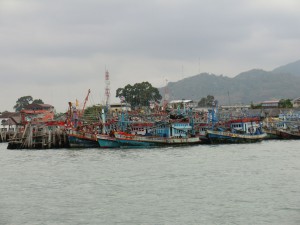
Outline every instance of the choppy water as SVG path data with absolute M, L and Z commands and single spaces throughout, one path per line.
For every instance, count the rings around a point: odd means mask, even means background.
M 280 224 L 288 225 L 300 224 L 300 141 L 265 141 L 257 144 L 227 145 L 219 145 L 211 146 L 205 145 L 177 148 L 137 149 L 115 150 L 92 149 L 88 150 L 6 150 L 7 144 L 0 144 L 0 224 L 23 225 L 37 225 L 44 224 L 48 225 L 89 224 L 148 225 L 233 224 Z

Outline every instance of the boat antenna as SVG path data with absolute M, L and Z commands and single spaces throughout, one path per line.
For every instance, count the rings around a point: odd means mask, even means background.
M 230 96 L 229 91 L 227 92 L 228 94 L 229 106 L 231 106 Z
M 166 78 L 166 84 L 164 90 L 164 99 L 163 106 L 163 110 L 166 110 L 169 100 L 169 92 L 168 85 L 168 81 Z
M 105 90 L 106 102 L 106 106 L 107 110 L 109 108 L 110 92 L 110 82 L 109 73 L 107 69 L 105 67 L 105 82 L 106 86 Z

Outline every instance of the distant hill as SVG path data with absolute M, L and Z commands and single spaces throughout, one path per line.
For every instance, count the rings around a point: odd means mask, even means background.
M 271 72 L 278 73 L 288 73 L 298 76 L 300 76 L 300 60 L 297 61 L 292 63 L 286 64 L 288 65 L 281 66 L 277 68 L 276 68 Z
M 259 69 L 255 69 L 238 74 L 235 78 L 231 78 L 221 75 L 203 73 L 193 76 L 184 79 L 176 82 L 168 82 L 167 89 L 169 90 L 170 100 L 175 99 L 191 99 L 197 101 L 208 95 L 213 95 L 222 104 L 234 104 L 238 103 L 249 104 L 267 100 L 287 98 L 293 99 L 300 96 L 300 59 L 299 61 L 283 66 L 277 68 L 272 71 L 266 71 Z M 164 95 L 164 87 L 160 89 L 162 96 Z

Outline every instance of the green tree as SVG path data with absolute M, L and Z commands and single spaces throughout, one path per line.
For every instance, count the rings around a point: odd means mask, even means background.
M 21 111 L 24 107 L 30 104 L 34 104 L 32 103 L 39 104 L 44 104 L 44 103 L 41 99 L 37 99 L 33 100 L 32 96 L 22 96 L 24 97 L 20 97 L 16 102 L 16 105 L 13 107 L 17 113 L 18 112 Z
M 7 110 L 6 110 L 1 113 L 0 111 L 0 114 L 5 114 L 10 112 Z
M 21 111 L 24 107 L 30 104 L 31 104 L 31 103 L 33 100 L 32 96 L 22 96 L 24 97 L 20 97 L 16 102 L 16 105 L 13 107 L 17 113 L 18 112 Z
M 214 96 L 210 95 L 209 95 L 205 98 L 201 98 L 201 99 L 198 103 L 198 107 L 212 107 L 215 99 L 214 100 Z
M 262 108 L 262 104 L 254 104 L 252 101 L 250 107 L 252 109 L 261 109 Z
M 39 99 L 34 99 L 36 100 L 33 100 L 32 104 L 44 104 L 43 100 Z
M 293 108 L 293 105 L 290 99 L 281 99 L 278 104 L 279 108 Z
M 132 107 L 134 107 L 149 106 L 149 102 L 152 101 L 160 101 L 162 98 L 157 88 L 153 87 L 149 82 L 144 82 L 140 83 L 137 83 L 133 85 L 133 86 L 129 84 L 124 87 L 125 88 L 118 88 L 116 92 L 116 97 L 119 97 L 124 96 L 126 102 L 130 103 Z

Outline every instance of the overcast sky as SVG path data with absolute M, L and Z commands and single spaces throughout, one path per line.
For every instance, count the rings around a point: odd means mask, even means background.
M 59 113 L 67 109 L 69 101 L 83 101 L 89 89 L 92 89 L 89 104 L 103 103 L 105 88 L 104 78 L 105 68 L 110 72 L 111 102 L 116 102 L 115 93 L 117 88 L 148 80 L 154 87 L 163 87 L 167 81 L 175 81 L 204 72 L 233 77 L 242 72 L 255 68 L 267 70 L 299 60 L 300 32 L 300 0 L 294 0 L 154 0 L 150 1 L 134 0 L 0 0 L 0 107 L 0 111 L 8 110 L 12 111 L 17 99 L 30 94 L 35 99 L 41 99 L 46 103 L 54 105 Z

